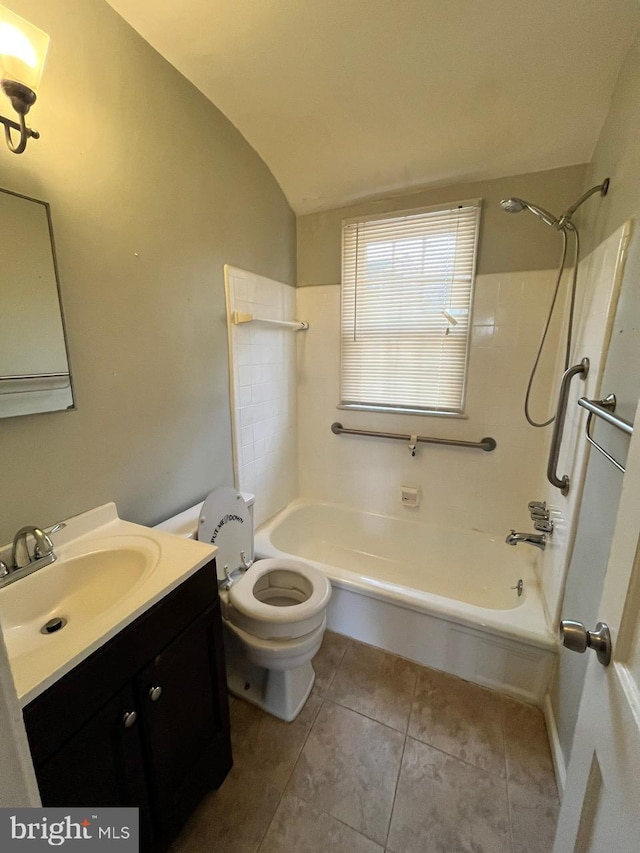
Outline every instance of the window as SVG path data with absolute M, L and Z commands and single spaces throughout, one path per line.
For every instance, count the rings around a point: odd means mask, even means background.
M 472 295 L 480 208 L 480 199 L 441 207 L 345 220 L 343 224 L 342 318 L 341 325 L 341 407 L 385 411 L 460 415 L 463 410 Z

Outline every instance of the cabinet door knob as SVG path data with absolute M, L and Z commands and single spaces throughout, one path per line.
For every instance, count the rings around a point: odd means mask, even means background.
M 125 727 L 129 728 L 134 725 L 137 719 L 137 712 L 134 710 L 130 711 L 126 711 L 123 715 L 122 721 Z
M 154 702 L 158 701 L 162 693 L 162 688 L 159 686 L 154 686 L 149 689 L 149 696 L 150 700 Z

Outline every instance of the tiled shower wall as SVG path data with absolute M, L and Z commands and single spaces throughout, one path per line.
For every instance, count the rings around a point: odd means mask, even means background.
M 578 398 L 598 399 L 613 390 L 600 387 L 613 325 L 631 226 L 629 222 L 616 231 L 579 263 L 574 340 L 570 364 L 577 364 L 586 356 L 590 362 L 587 378 L 574 377 L 570 390 L 557 472 L 559 479 L 566 473 L 570 479 L 569 495 L 564 496 L 542 476 L 539 493 L 550 509 L 555 528 L 541 559 L 541 584 L 550 624 L 555 625 L 559 617 L 566 576 L 572 554 L 588 459 L 588 444 L 584 436 L 587 412 L 577 405 Z M 558 361 L 562 362 L 564 353 L 558 352 Z
M 298 314 L 310 323 L 310 330 L 298 339 L 299 476 L 301 496 L 347 504 L 374 512 L 402 515 L 446 526 L 480 528 L 502 539 L 511 528 L 530 530 L 527 501 L 540 498 L 540 472 L 545 470 L 548 432 L 527 426 L 522 411 L 525 388 L 551 301 L 555 270 L 477 275 L 465 418 L 446 418 L 347 411 L 338 409 L 340 287 L 336 284 L 297 289 Z M 420 444 L 413 459 L 405 442 L 371 438 L 332 435 L 330 428 L 333 421 L 340 421 L 344 426 L 478 441 L 487 435 L 496 438 L 497 449 L 489 453 L 480 450 Z M 554 323 L 536 385 L 533 408 L 538 418 L 546 417 L 555 405 L 557 381 L 553 377 L 558 338 L 558 323 Z M 401 505 L 401 485 L 419 486 L 423 501 L 417 510 Z
M 629 227 L 620 229 L 580 263 L 572 364 L 588 355 L 591 365 L 587 381 L 573 380 L 557 472 L 569 474 L 573 485 L 567 498 L 545 481 L 552 426 L 539 430 L 528 425 L 522 412 L 525 389 L 549 309 L 557 273 L 553 270 L 477 276 L 474 304 L 465 419 L 457 419 L 368 413 L 338 409 L 340 287 L 336 285 L 302 288 L 297 291 L 298 313 L 311 323 L 310 331 L 298 340 L 299 478 L 301 495 L 447 526 L 478 528 L 503 539 L 509 529 L 534 530 L 527 508 L 529 500 L 547 500 L 556 526 L 543 553 L 530 548 L 529 557 L 536 562 L 544 601 L 551 624 L 556 623 L 567 569 L 570 560 L 587 459 L 584 431 L 586 413 L 576 405 L 578 396 L 596 397 L 608 390 L 599 388 L 622 272 L 621 259 Z M 552 325 L 534 387 L 530 409 L 535 421 L 546 421 L 555 411 L 564 357 L 564 345 L 559 347 L 561 308 Z M 492 453 L 468 449 L 419 444 L 415 459 L 404 442 L 362 437 L 335 436 L 329 431 L 333 420 L 349 427 L 473 440 L 492 435 L 498 444 Z M 418 486 L 423 498 L 417 510 L 401 505 L 401 485 Z M 569 271 L 560 292 L 568 297 Z
M 254 323 L 235 325 L 228 320 L 232 427 L 236 489 L 255 494 L 254 519 L 256 525 L 265 521 L 297 496 L 297 448 L 295 331 Z M 228 317 L 235 311 L 270 320 L 295 319 L 295 290 L 290 286 L 232 267 L 225 267 Z

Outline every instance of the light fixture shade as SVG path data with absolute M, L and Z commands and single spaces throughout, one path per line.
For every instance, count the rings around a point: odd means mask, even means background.
M 0 5 L 0 80 L 8 80 L 20 83 L 36 92 L 39 84 L 49 43 L 49 36 L 13 12 Z

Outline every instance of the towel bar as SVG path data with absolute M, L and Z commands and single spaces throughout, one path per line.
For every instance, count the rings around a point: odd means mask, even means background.
M 585 427 L 585 439 L 593 446 L 622 472 L 625 473 L 625 467 L 620 463 L 591 437 L 591 423 L 594 415 L 620 430 L 629 435 L 633 435 L 633 425 L 615 414 L 616 398 L 613 393 L 601 400 L 590 400 L 583 397 L 578 400 L 578 404 L 589 412 Z
M 290 321 L 273 319 L 269 319 L 257 317 L 250 313 L 245 313 L 234 311 L 232 314 L 232 324 L 237 325 L 254 322 L 281 328 L 289 328 L 298 331 L 305 331 L 309 329 L 309 323 L 302 321 Z

